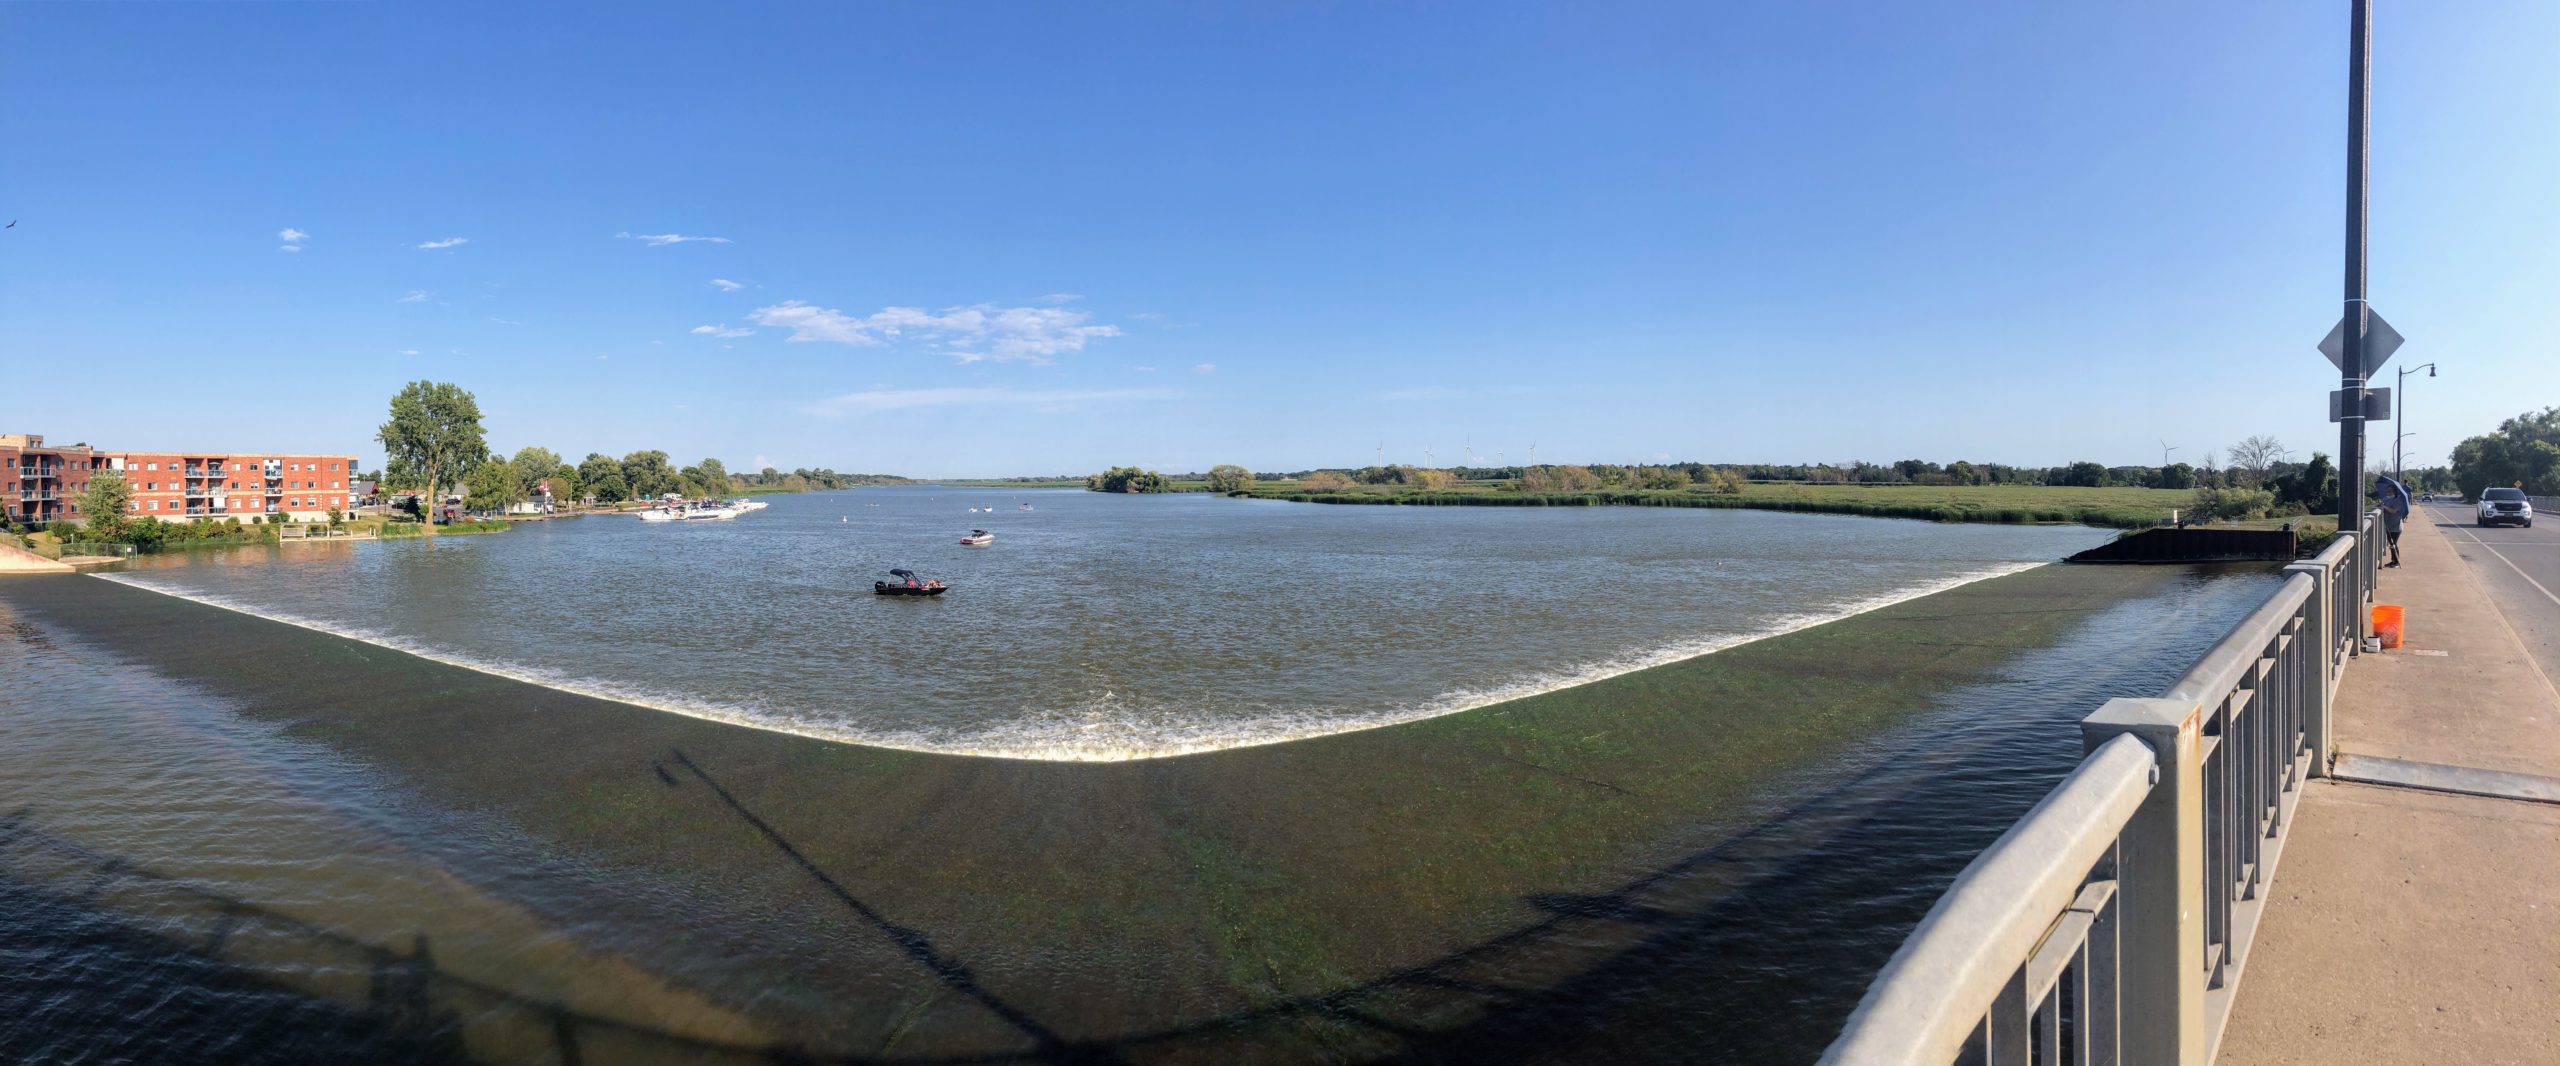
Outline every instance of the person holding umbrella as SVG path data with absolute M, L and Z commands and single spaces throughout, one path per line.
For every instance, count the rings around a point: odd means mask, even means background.
M 2375 490 L 2377 502 L 2382 512 L 2383 529 L 2389 546 L 2390 559 L 2386 566 L 2397 568 L 2400 564 L 2397 546 L 2403 523 L 2411 508 L 2410 495 L 2406 485 L 2388 476 L 2380 476 Z

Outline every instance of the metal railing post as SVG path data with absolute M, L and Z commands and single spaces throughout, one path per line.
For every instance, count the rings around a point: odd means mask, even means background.
M 2121 1014 L 2130 1022 L 2121 1030 L 2123 1066 L 2208 1066 L 2212 1043 L 2206 1022 L 2204 899 L 2205 809 L 2200 730 L 2203 709 L 2192 700 L 2120 698 L 2108 702 L 2082 722 L 2084 750 L 2093 751 L 2119 734 L 2131 734 L 2147 744 L 2157 756 L 2156 782 L 2119 837 Z
M 2297 562 L 2284 568 L 2285 575 L 2304 574 L 2315 580 L 2314 591 L 2305 605 L 2304 624 L 2296 642 L 2304 703 L 2304 744 L 2311 754 L 2309 777 L 2328 777 L 2332 733 L 2333 667 L 2332 657 L 2337 650 L 2331 568 L 2319 562 Z

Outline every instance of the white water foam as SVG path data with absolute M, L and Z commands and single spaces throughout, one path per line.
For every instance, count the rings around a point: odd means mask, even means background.
M 1499 686 L 1457 689 L 1409 707 L 1380 711 L 1297 710 L 1213 721 L 1138 721 L 1106 698 L 1095 705 L 975 730 L 879 729 L 851 722 L 813 718 L 803 710 L 703 699 L 697 695 L 664 693 L 522 665 L 488 660 L 423 644 L 382 631 L 327 622 L 211 594 L 174 588 L 128 574 L 91 574 L 115 583 L 373 645 L 447 665 L 559 691 L 711 721 L 820 740 L 934 754 L 1060 762 L 1137 761 L 1280 743 L 1420 721 L 1575 687 L 1780 636 L 2046 564 L 2023 562 L 1997 565 L 1785 617 L 1752 631 L 1676 642 L 1644 653 L 1532 676 Z

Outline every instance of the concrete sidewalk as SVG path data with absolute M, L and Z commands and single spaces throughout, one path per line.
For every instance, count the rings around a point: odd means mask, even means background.
M 2235 1064 L 2334 1063 L 2560 1063 L 2560 805 L 2554 803 L 2325 779 L 2306 787 L 2221 1047 L 2220 1061 Z M 2375 775 L 2401 781 L 2477 783 L 2483 792 L 2543 796 L 2560 780 L 2560 691 L 2542 673 L 2447 538 L 2429 522 L 2411 521 L 2401 541 L 2403 567 L 2382 571 L 2378 600 L 2408 609 L 2405 648 L 2361 657 L 2347 668 L 2334 711 L 2342 770 L 2377 759 L 2427 764 L 2423 772 Z

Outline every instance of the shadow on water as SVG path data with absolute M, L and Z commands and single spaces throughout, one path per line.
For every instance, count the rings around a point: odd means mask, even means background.
M 1864 987 L 1840 976 L 1872 973 L 1934 901 L 1939 888 L 1999 830 L 1963 813 L 1985 803 L 2024 807 L 2043 793 L 2054 775 L 1931 774 L 1918 768 L 1955 762 L 1984 739 L 1941 737 L 1895 768 L 1880 768 L 1834 792 L 1796 804 L 1757 827 L 1599 894 L 1537 893 L 1522 900 L 1544 917 L 1438 958 L 1323 994 L 1290 998 L 1190 1024 L 1099 1040 L 1074 1042 L 983 988 L 966 965 L 937 950 L 924 932 L 899 924 L 858 899 L 680 749 L 669 756 L 787 859 L 950 988 L 984 1005 L 1039 1044 L 1027 1055 L 961 1059 L 921 1057 L 894 1061 L 1111 1061 L 1177 1056 L 1205 1038 L 1259 1042 L 1276 1025 L 1360 1030 L 1387 1043 L 1357 1060 L 1451 1062 L 1653 1059 L 1674 1045 L 1691 1061 L 1793 1063 L 1824 1044 Z M 1573 972 L 1542 986 L 1496 976 L 1554 972 L 1557 954 Z M 1908 864 L 1877 866 L 1873 857 L 1894 852 L 1915 857 Z M 1451 1026 L 1430 1019 L 1468 1018 Z

